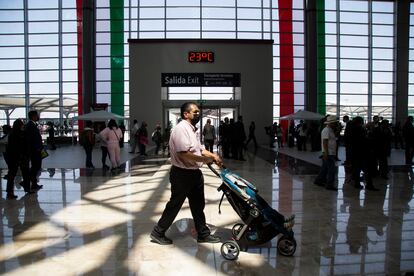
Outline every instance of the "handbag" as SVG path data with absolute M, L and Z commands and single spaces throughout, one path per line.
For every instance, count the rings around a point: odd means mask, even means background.
M 148 138 L 142 135 L 140 136 L 139 137 L 139 143 L 145 145 L 149 144 L 148 143 Z
M 42 148 L 44 149 L 42 149 L 40 155 L 41 153 L 41 158 L 43 159 L 49 156 L 49 154 L 46 149 Z

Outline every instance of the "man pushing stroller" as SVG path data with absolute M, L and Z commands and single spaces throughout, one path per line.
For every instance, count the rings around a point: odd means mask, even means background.
M 219 166 L 224 165 L 221 159 L 218 155 L 204 149 L 196 135 L 196 125 L 199 121 L 200 117 L 200 110 L 196 103 L 188 102 L 182 105 L 180 110 L 182 121 L 173 128 L 169 142 L 170 153 L 172 166 L 170 171 L 171 193 L 171 197 L 165 208 L 161 217 L 150 234 L 151 241 L 163 245 L 172 244 L 172 240 L 165 236 L 165 233 L 172 224 L 183 204 L 186 198 L 188 198 L 190 207 L 194 222 L 198 235 L 197 242 L 202 243 L 206 242 L 213 243 L 220 242 L 220 238 L 211 234 L 210 230 L 207 226 L 204 211 L 205 203 L 203 174 L 199 168 L 205 163 L 215 163 Z

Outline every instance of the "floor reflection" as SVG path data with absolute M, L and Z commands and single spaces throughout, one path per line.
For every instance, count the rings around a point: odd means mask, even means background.
M 122 171 L 114 175 L 105 170 L 67 169 L 50 168 L 41 172 L 40 181 L 45 187 L 36 194 L 25 196 L 21 188 L 16 184 L 17 200 L 6 200 L 4 189 L 0 200 L 1 216 L 0 237 L 0 272 L 19 275 L 43 273 L 48 270 L 58 275 L 90 274 L 95 275 L 117 274 L 122 275 L 176 275 L 180 274 L 229 275 L 357 275 L 365 274 L 396 275 L 414 271 L 414 219 L 413 196 L 414 174 L 412 168 L 399 166 L 392 167 L 389 180 L 373 180 L 380 191 L 376 192 L 355 189 L 345 184 L 345 175 L 342 167 L 338 167 L 338 192 L 328 191 L 312 184 L 318 172 L 319 167 L 270 150 L 259 149 L 245 154 L 246 162 L 226 160 L 226 166 L 258 187 L 260 195 L 274 208 L 286 215 L 296 213 L 296 223 L 293 229 L 298 246 L 294 257 L 284 257 L 277 254 L 276 244 L 277 238 L 263 245 L 251 246 L 241 253 L 237 261 L 228 261 L 221 257 L 219 244 L 197 244 L 195 232 L 188 203 L 185 203 L 176 220 L 167 234 L 174 241 L 174 245 L 164 247 L 150 242 L 148 235 L 163 210 L 170 195 L 168 177 L 169 166 L 164 157 L 137 159 L 125 164 Z M 221 181 L 204 167 L 206 203 L 205 213 L 210 228 L 224 240 L 230 239 L 232 225 L 242 222 L 228 202 L 224 199 L 219 216 L 218 207 L 221 196 L 217 189 Z M 6 182 L 1 178 L 1 188 L 5 188 Z

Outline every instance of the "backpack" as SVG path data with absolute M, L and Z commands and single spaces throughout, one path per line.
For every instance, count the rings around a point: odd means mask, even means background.
M 81 132 L 79 136 L 79 142 L 81 146 L 93 146 L 94 144 L 94 134 L 93 136 L 92 130 L 88 129 Z
M 156 143 L 161 142 L 161 133 L 159 131 L 155 130 L 152 134 L 151 137 L 152 141 Z

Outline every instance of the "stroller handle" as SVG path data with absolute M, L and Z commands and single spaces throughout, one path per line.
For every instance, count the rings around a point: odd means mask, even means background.
M 216 175 L 221 178 L 219 172 L 214 168 L 213 168 L 212 164 L 214 163 L 211 163 L 207 164 L 207 165 L 212 172 Z M 222 166 L 223 169 L 225 169 L 225 166 Z

